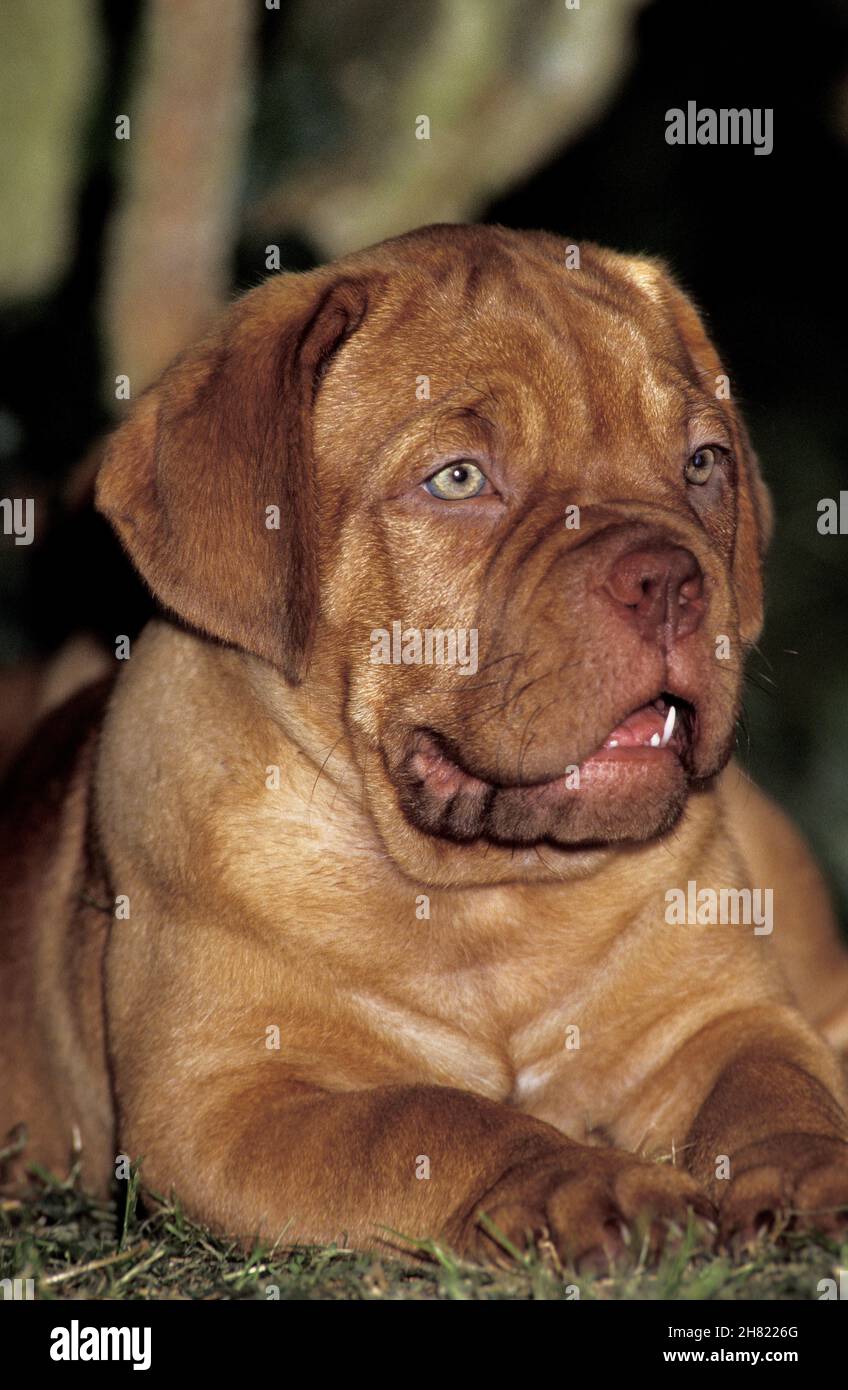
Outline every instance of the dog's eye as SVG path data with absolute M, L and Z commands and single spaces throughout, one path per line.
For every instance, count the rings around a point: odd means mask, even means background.
M 427 491 L 433 496 L 442 500 L 463 500 L 477 496 L 486 485 L 487 478 L 480 468 L 470 460 L 459 460 L 446 465 L 430 477 L 424 484 Z
M 684 474 L 688 482 L 697 485 L 702 485 L 708 481 L 718 461 L 718 449 L 706 447 L 696 451 L 687 462 L 684 469 Z

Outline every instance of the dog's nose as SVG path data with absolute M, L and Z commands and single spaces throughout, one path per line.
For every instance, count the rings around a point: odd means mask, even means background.
M 703 575 L 695 556 L 685 548 L 672 546 L 656 546 L 636 550 L 619 557 L 613 565 L 605 585 L 606 591 L 613 599 L 621 615 L 633 623 L 646 641 L 675 641 L 688 635 L 698 627 L 703 614 Z

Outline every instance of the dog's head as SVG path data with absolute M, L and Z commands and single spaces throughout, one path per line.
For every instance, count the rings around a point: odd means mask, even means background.
M 732 748 L 744 653 L 762 625 L 761 561 L 768 525 L 768 500 L 719 360 L 692 305 L 656 262 L 495 227 L 425 228 L 310 274 L 275 277 L 237 303 L 210 337 L 170 368 L 113 438 L 100 478 L 98 500 L 159 600 L 187 623 L 276 667 L 287 683 L 308 693 L 301 710 L 329 707 L 361 776 L 368 804 L 388 851 L 411 875 L 437 882 L 488 882 L 567 869 L 585 847 L 654 838 L 673 826 L 691 789 L 720 771 Z

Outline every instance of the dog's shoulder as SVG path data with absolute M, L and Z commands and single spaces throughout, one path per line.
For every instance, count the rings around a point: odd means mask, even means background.
M 774 928 L 772 943 L 785 976 L 803 1013 L 825 1033 L 836 1048 L 844 1048 L 848 1042 L 848 999 L 845 988 L 844 951 L 828 884 L 802 831 L 778 804 L 744 774 L 737 764 L 732 762 L 722 775 L 719 790 L 726 826 L 741 853 L 750 885 L 773 894 Z
M 91 773 L 96 742 L 115 679 L 110 675 L 82 688 L 48 714 L 38 724 L 4 776 L 0 838 L 3 848 L 2 882 L 11 890 L 44 866 L 59 850 L 63 828 L 70 820 L 78 824 L 81 836 L 86 833 Z

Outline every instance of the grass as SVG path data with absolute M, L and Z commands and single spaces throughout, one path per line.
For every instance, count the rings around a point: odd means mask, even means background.
M 194 1225 L 174 1202 L 165 1202 L 147 1212 L 137 1202 L 136 1179 L 116 1186 L 113 1200 L 96 1201 L 81 1191 L 75 1179 L 62 1182 L 37 1169 L 38 1189 L 30 1201 L 0 1199 L 0 1277 L 33 1278 L 37 1299 L 180 1300 L 293 1300 L 392 1301 L 587 1300 L 816 1300 L 818 1281 L 848 1267 L 848 1244 L 787 1234 L 777 1243 L 761 1242 L 737 1259 L 711 1252 L 693 1226 L 655 1268 L 634 1256 L 629 1265 L 589 1277 L 576 1277 L 542 1250 L 516 1257 L 505 1270 L 484 1269 L 464 1262 L 436 1244 L 423 1246 L 424 1264 L 334 1247 L 257 1246 L 249 1252 Z

